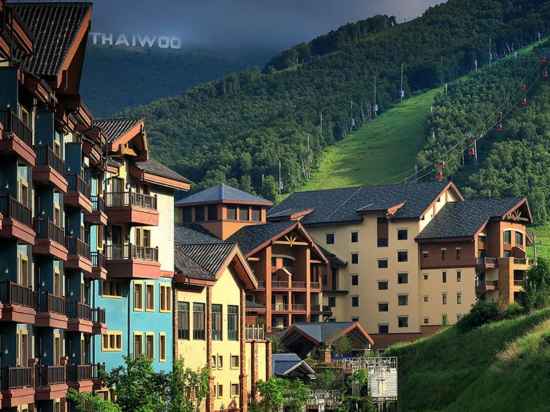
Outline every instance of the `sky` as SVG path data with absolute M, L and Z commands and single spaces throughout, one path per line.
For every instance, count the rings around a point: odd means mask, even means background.
M 376 14 L 387 14 L 396 16 L 401 21 L 420 15 L 429 6 L 442 2 L 442 0 L 94 0 L 94 8 L 93 31 L 97 32 L 178 36 L 187 44 L 207 46 L 227 46 L 232 48 L 256 46 L 283 48 L 311 39 L 349 22 L 363 19 Z

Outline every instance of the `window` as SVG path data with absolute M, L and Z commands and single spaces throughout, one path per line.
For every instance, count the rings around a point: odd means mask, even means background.
M 239 306 L 233 305 L 228 305 L 228 339 L 235 341 L 239 339 Z
M 515 246 L 519 247 L 523 247 L 523 235 L 521 232 L 515 231 Z
M 423 320 L 424 324 L 429 324 L 429 318 L 425 317 Z
M 397 258 L 398 262 L 407 262 L 408 260 L 408 252 L 406 251 L 398 251 L 397 254 Z
M 189 208 L 184 208 L 182 212 L 182 218 L 183 222 L 187 223 L 191 223 L 192 221 L 192 208 L 188 207 Z
M 429 252 L 427 250 L 423 250 L 422 252 L 422 256 L 425 260 L 426 259 L 429 257 Z
M 204 340 L 205 338 L 205 303 L 193 303 L 193 339 Z
M 503 232 L 503 242 L 508 245 L 511 244 L 511 231 L 508 230 Z
M 351 280 L 352 286 L 358 286 L 359 284 L 359 276 L 357 274 L 353 274 L 352 276 L 351 274 Z
M 447 272 L 442 272 L 442 283 L 446 283 L 447 281 Z
M 223 397 L 223 386 L 222 384 L 218 384 L 216 387 L 216 394 L 218 398 L 219 398 Z
M 355 316 L 351 318 L 352 322 L 359 322 L 359 317 Z
M 231 396 L 234 397 L 239 396 L 239 384 L 231 384 Z
M 408 295 L 398 295 L 398 305 L 401 306 L 407 306 L 408 304 Z
M 388 268 L 388 260 L 386 259 L 380 259 L 377 261 L 378 267 L 378 268 L 382 269 L 383 268 Z
M 388 288 L 388 281 L 386 280 L 381 280 L 379 281 L 378 282 L 378 290 L 387 290 Z
M 383 335 L 387 335 L 389 332 L 389 328 L 388 324 L 378 324 L 378 334 Z
M 134 310 L 137 311 L 142 311 L 143 309 L 143 284 L 139 283 L 135 283 L 134 286 Z
M 162 361 L 166 361 L 166 335 L 162 333 L 160 334 L 159 335 L 159 359 L 162 363 Z
M 455 251 L 455 258 L 456 260 L 460 260 L 461 258 L 461 248 L 456 248 Z
M 147 359 L 153 360 L 154 358 L 154 335 L 152 334 L 147 334 L 146 337 L 146 355 Z
M 222 311 L 222 304 L 212 304 L 212 339 L 217 341 L 222 340 L 222 322 L 223 318 Z
M 353 243 L 357 243 L 359 240 L 359 236 L 358 232 L 351 232 L 351 242 Z
M 237 212 L 238 208 L 235 206 L 228 206 L 227 209 L 227 219 L 230 220 L 237 220 Z
M 462 275 L 461 271 L 457 271 L 457 282 L 461 282 L 462 280 Z
M 240 364 L 239 360 L 239 356 L 237 355 L 231 355 L 230 367 L 234 369 L 235 369 L 239 368 Z
M 424 274 L 423 276 L 424 280 L 428 280 L 429 279 L 429 275 L 428 274 Z
M 195 207 L 195 221 L 198 222 L 203 222 L 205 219 L 205 211 L 203 206 L 199 206 Z
M 178 335 L 178 339 L 189 339 L 189 331 L 190 327 L 189 326 L 190 316 L 189 309 L 190 305 L 189 302 L 178 302 L 177 311 L 178 309 L 177 317 Z
M 448 325 L 448 316 L 445 312 L 443 315 L 442 313 L 442 325 L 444 326 Z
M 447 304 L 447 293 L 442 293 L 442 304 L 445 305 Z
M 261 220 L 261 209 L 256 207 L 253 207 L 252 210 L 252 220 L 256 222 L 260 222 Z
M 399 316 L 398 319 L 398 326 L 401 328 L 407 328 L 408 326 L 408 316 Z
M 359 305 L 359 296 L 352 296 L 352 307 L 358 307 Z
M 408 282 L 408 273 L 398 273 L 398 284 L 407 284 Z
M 335 242 L 335 237 L 334 233 L 329 233 L 327 234 L 326 235 L 326 244 L 334 244 Z
M 397 234 L 398 240 L 407 240 L 408 238 L 408 233 L 407 229 L 399 229 Z
M 223 369 L 223 355 L 218 355 L 217 358 L 217 368 L 219 369 Z
M 213 221 L 218 220 L 218 213 L 217 206 L 215 205 L 209 205 L 207 208 L 207 213 L 208 219 L 209 221 Z
M 443 248 L 441 250 L 441 259 L 443 262 L 446 258 L 446 250 L 447 249 Z
M 423 297 L 423 301 L 425 302 L 429 302 L 429 297 L 430 296 L 426 295 Z
M 143 354 L 143 350 L 142 335 L 138 333 L 134 333 L 134 354 L 136 357 L 141 355 Z
M 170 312 L 172 307 L 171 300 L 172 302 L 172 295 L 171 297 L 172 291 L 171 286 L 164 285 L 160 285 L 160 311 L 163 312 Z
M 117 331 L 109 331 L 102 335 L 102 352 L 118 351 L 122 351 L 122 336 L 121 332 Z
M 458 292 L 460 293 L 457 293 L 456 298 L 457 304 L 462 304 L 462 293 Z
M 359 262 L 359 254 L 357 253 L 352 253 L 351 258 L 352 264 L 358 264 Z
M 332 308 L 336 306 L 336 298 L 333 296 L 329 296 L 328 301 L 328 306 Z
M 388 303 L 378 303 L 378 311 L 381 312 L 388 312 L 389 308 L 389 307 Z
M 244 221 L 249 221 L 249 209 L 246 207 L 241 207 L 239 210 L 239 220 Z
M 149 311 L 154 311 L 154 284 L 147 284 L 146 287 L 146 310 Z

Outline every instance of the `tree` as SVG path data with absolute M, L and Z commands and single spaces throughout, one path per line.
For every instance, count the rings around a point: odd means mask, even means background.
M 550 269 L 548 263 L 545 259 L 539 258 L 536 265 L 531 268 L 527 273 L 527 279 L 525 285 L 524 300 L 524 304 L 528 310 L 539 309 L 548 306 L 550 303 Z
M 301 412 L 309 397 L 309 389 L 301 380 L 293 380 L 276 377 L 272 377 L 267 381 L 258 382 L 257 387 L 261 397 L 261 400 L 257 406 L 267 412 L 273 412 L 277 411 L 284 406 L 293 412 Z
M 117 405 L 107 400 L 105 400 L 95 394 L 91 393 L 81 393 L 73 389 L 70 389 L 67 396 L 68 400 L 72 403 L 73 409 L 77 412 L 87 412 L 91 411 L 98 412 L 120 412 L 121 410 Z
M 353 348 L 352 342 L 350 338 L 346 336 L 343 336 L 334 342 L 332 346 L 334 351 L 337 355 L 345 355 L 350 354 Z
M 170 375 L 169 383 L 170 387 L 169 391 L 170 397 L 168 410 L 172 412 L 194 412 L 199 410 L 202 403 L 206 397 L 209 389 L 209 372 L 208 368 L 204 368 L 197 372 L 185 367 L 182 359 L 175 362 L 173 371 Z

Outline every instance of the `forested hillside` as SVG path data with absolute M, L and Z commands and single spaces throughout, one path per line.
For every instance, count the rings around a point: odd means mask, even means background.
M 373 116 L 375 106 L 381 111 L 390 107 L 399 97 L 401 66 L 405 69 L 404 89 L 406 93 L 440 84 L 472 70 L 476 60 L 480 67 L 489 61 L 489 46 L 493 60 L 533 40 L 550 25 L 550 1 L 532 0 L 451 0 L 447 3 L 431 8 L 419 19 L 400 25 L 389 24 L 387 28 L 360 36 L 350 44 L 303 64 L 288 67 L 283 71 L 269 70 L 263 73 L 254 69 L 229 75 L 222 80 L 201 85 L 178 97 L 160 100 L 128 112 L 131 116 L 144 116 L 147 120 L 154 156 L 198 183 L 197 188 L 223 181 L 273 198 L 278 190 L 277 179 L 280 170 L 284 191 L 292 191 L 308 178 L 322 148 L 337 141 Z

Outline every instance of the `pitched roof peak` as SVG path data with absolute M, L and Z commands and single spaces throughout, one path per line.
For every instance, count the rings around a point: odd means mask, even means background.
M 176 204 L 176 206 L 186 206 L 202 204 L 213 204 L 220 203 L 253 205 L 264 206 L 268 207 L 272 206 L 272 202 L 259 196 L 253 195 L 223 183 L 211 187 L 179 200 Z

